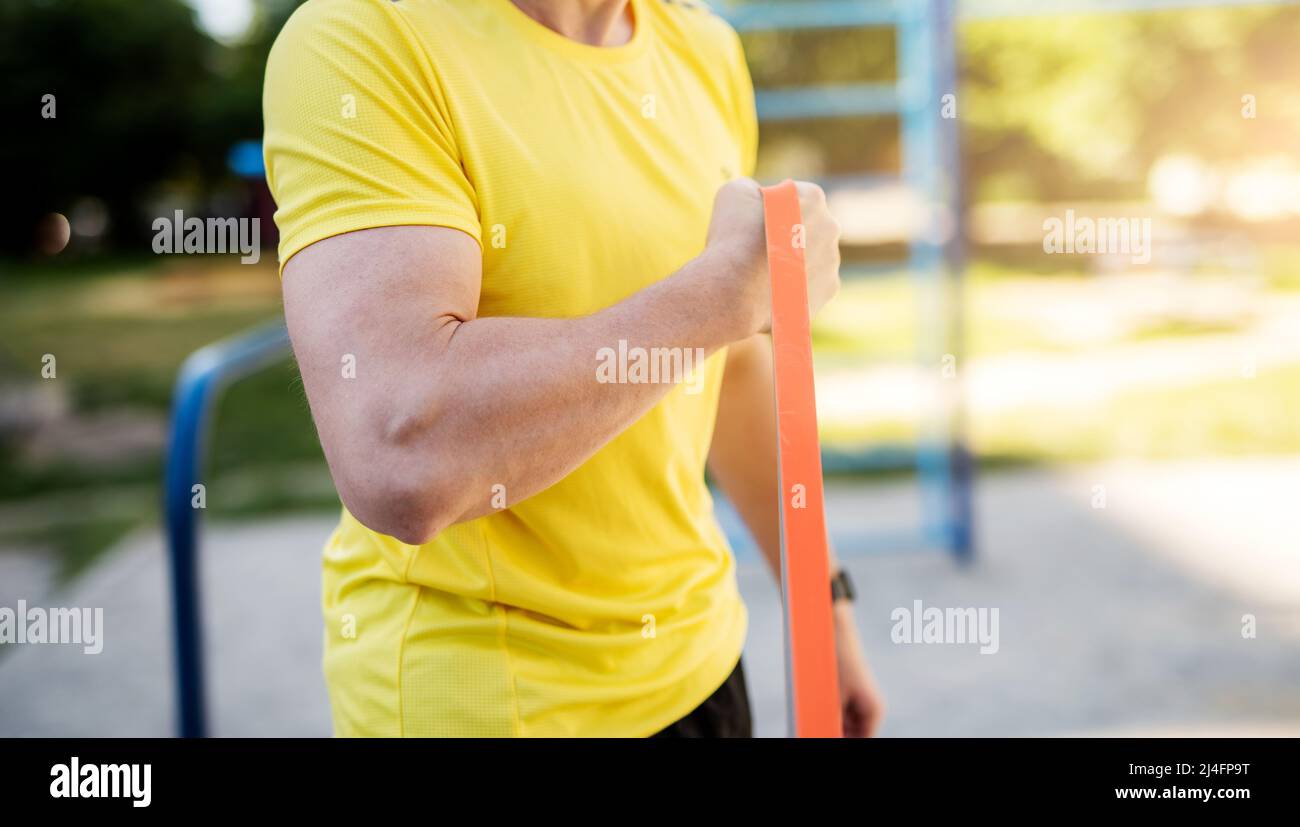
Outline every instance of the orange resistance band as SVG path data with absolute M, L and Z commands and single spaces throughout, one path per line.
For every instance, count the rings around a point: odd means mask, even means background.
M 830 587 L 830 579 L 820 450 L 818 437 L 802 220 L 796 186 L 790 179 L 778 185 L 763 188 L 767 252 L 771 283 L 772 325 L 781 500 L 781 550 L 790 728 L 795 737 L 842 737 L 842 727 Z

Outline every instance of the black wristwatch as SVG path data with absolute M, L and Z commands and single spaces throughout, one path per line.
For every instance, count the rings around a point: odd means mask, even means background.
M 850 602 L 854 601 L 856 594 L 851 580 L 846 570 L 841 569 L 831 577 L 831 599 L 833 603 L 843 600 Z

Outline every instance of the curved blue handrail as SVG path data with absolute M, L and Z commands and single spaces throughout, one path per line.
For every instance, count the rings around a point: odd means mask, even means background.
M 199 509 L 194 506 L 194 486 L 202 484 L 211 414 L 223 391 L 233 382 L 285 358 L 290 353 L 289 338 L 282 320 L 204 347 L 190 355 L 181 368 L 174 391 L 170 444 L 166 462 L 164 489 L 166 531 L 168 540 L 176 670 L 176 701 L 180 737 L 203 737 L 207 734 L 200 593 L 198 586 L 198 545 Z

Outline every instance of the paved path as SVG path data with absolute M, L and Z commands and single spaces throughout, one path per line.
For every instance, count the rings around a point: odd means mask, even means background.
M 827 507 L 836 541 L 860 587 L 860 632 L 889 699 L 886 735 L 1223 734 L 1300 734 L 1300 511 L 1293 503 L 1300 458 L 1169 464 L 1107 465 L 998 474 L 982 480 L 977 500 L 982 556 L 970 570 L 960 570 L 938 552 L 856 555 L 853 546 L 867 530 L 908 519 L 915 510 L 916 492 L 906 484 L 832 486 Z M 318 517 L 210 528 L 204 558 L 215 733 L 223 735 L 326 735 L 329 730 L 327 703 L 319 669 L 318 550 L 333 521 Z M 171 730 L 170 658 L 161 541 L 152 536 L 131 539 L 64 593 L 39 595 L 40 573 L 25 582 L 34 591 L 16 595 L 17 568 L 0 569 L 0 605 L 12 606 L 17 596 L 46 605 L 105 607 L 106 642 L 103 654 L 88 657 L 73 647 L 22 646 L 0 654 L 0 735 L 167 735 Z M 739 578 L 752 616 L 746 659 L 759 735 L 780 735 L 785 731 L 778 595 L 757 560 L 743 554 Z M 973 645 L 893 644 L 890 613 L 917 600 L 927 607 L 999 609 L 999 652 L 982 656 Z M 1242 639 L 1242 615 L 1255 615 L 1258 637 Z M 1095 485 L 1105 485 L 1105 508 L 1093 508 Z

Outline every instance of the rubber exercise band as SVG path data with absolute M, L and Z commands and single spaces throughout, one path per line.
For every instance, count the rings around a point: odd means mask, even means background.
M 780 495 L 781 555 L 787 673 L 788 721 L 794 737 L 841 738 L 842 728 L 831 596 L 822 471 L 817 422 L 802 218 L 796 185 L 788 179 L 778 185 L 762 188 L 768 265 L 770 273 Z

